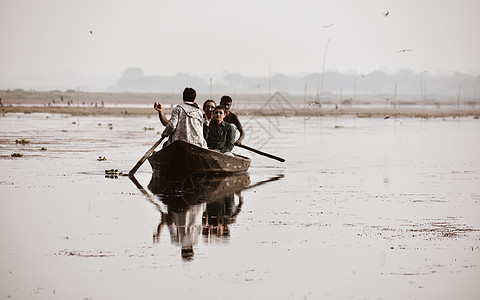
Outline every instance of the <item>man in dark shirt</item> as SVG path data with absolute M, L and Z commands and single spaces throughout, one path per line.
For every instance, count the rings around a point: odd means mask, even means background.
M 205 140 L 207 141 L 207 145 L 209 149 L 218 149 L 222 153 L 230 152 L 234 146 L 235 136 L 235 132 L 233 126 L 227 122 L 224 121 L 225 113 L 225 108 L 220 105 L 215 108 L 213 115 L 213 119 L 208 125 L 204 123 L 203 131 Z
M 245 133 L 241 124 L 238 118 L 234 113 L 230 112 L 230 109 L 232 105 L 233 99 L 229 96 L 226 95 L 221 97 L 220 105 L 224 106 L 225 108 L 225 116 L 224 121 L 225 121 L 236 126 L 236 127 L 240 133 L 238 140 L 233 144 L 237 145 L 241 145 L 242 142 L 245 136 Z

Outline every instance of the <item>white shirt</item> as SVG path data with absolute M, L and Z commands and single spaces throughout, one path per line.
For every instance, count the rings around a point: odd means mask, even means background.
M 170 119 L 162 135 L 169 135 L 169 139 L 164 146 L 165 147 L 177 140 L 182 140 L 203 148 L 207 148 L 206 142 L 203 136 L 203 114 L 200 109 L 188 104 L 193 102 L 184 102 L 184 103 L 177 105 L 172 111 Z

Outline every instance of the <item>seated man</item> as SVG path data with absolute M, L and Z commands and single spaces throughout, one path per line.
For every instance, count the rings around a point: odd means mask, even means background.
M 213 118 L 213 112 L 216 106 L 216 104 L 214 100 L 209 100 L 211 99 L 207 100 L 206 100 L 203 105 L 204 117 L 204 124 L 206 123 L 207 126 L 209 126 L 209 124 Z
M 241 145 L 242 142 L 245 137 L 245 133 L 242 125 L 236 114 L 232 113 L 230 110 L 233 101 L 231 97 L 227 95 L 225 95 L 221 97 L 220 105 L 224 106 L 225 110 L 225 121 L 231 124 L 235 125 L 236 129 L 238 129 L 240 135 L 238 139 L 234 144 L 237 145 Z
M 223 153 L 229 152 L 233 149 L 235 140 L 235 131 L 232 125 L 224 121 L 223 120 L 225 116 L 225 108 L 220 105 L 215 108 L 213 115 L 213 120 L 208 124 L 210 125 L 204 124 L 203 133 L 209 149 L 216 149 Z

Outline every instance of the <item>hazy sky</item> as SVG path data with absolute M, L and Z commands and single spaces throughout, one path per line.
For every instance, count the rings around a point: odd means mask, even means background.
M 226 72 L 263 76 L 278 72 L 291 75 L 307 72 L 320 72 L 328 43 L 325 70 L 352 71 L 367 73 L 381 68 L 390 71 L 400 68 L 410 68 L 417 72 L 457 71 L 480 74 L 480 0 L 269 0 L 205 0 L 197 1 L 175 0 L 81 0 L 0 0 L 0 74 L 44 74 L 72 72 L 88 75 L 120 75 L 128 67 L 141 67 L 147 75 L 171 75 L 181 72 L 197 75 Z M 397 52 L 405 48 L 413 51 Z

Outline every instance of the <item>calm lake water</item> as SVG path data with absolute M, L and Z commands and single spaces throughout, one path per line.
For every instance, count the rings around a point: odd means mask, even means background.
M 253 158 L 247 175 L 210 180 L 203 178 L 193 183 L 195 193 L 184 192 L 189 180 L 175 184 L 153 177 L 148 161 L 136 173 L 136 182 L 124 176 L 105 178 L 106 168 L 128 172 L 159 137 L 162 128 L 156 117 L 78 116 L 47 114 L 8 114 L 0 117 L 0 260 L 0 297 L 6 299 L 242 299 L 480 299 L 480 120 L 472 118 L 422 119 L 377 119 L 346 117 L 242 117 L 248 136 L 244 144 L 287 159 L 282 163 L 238 148 L 235 152 Z M 11 157 L 11 153 L 21 153 L 23 157 Z M 30 143 L 15 143 L 23 139 Z

